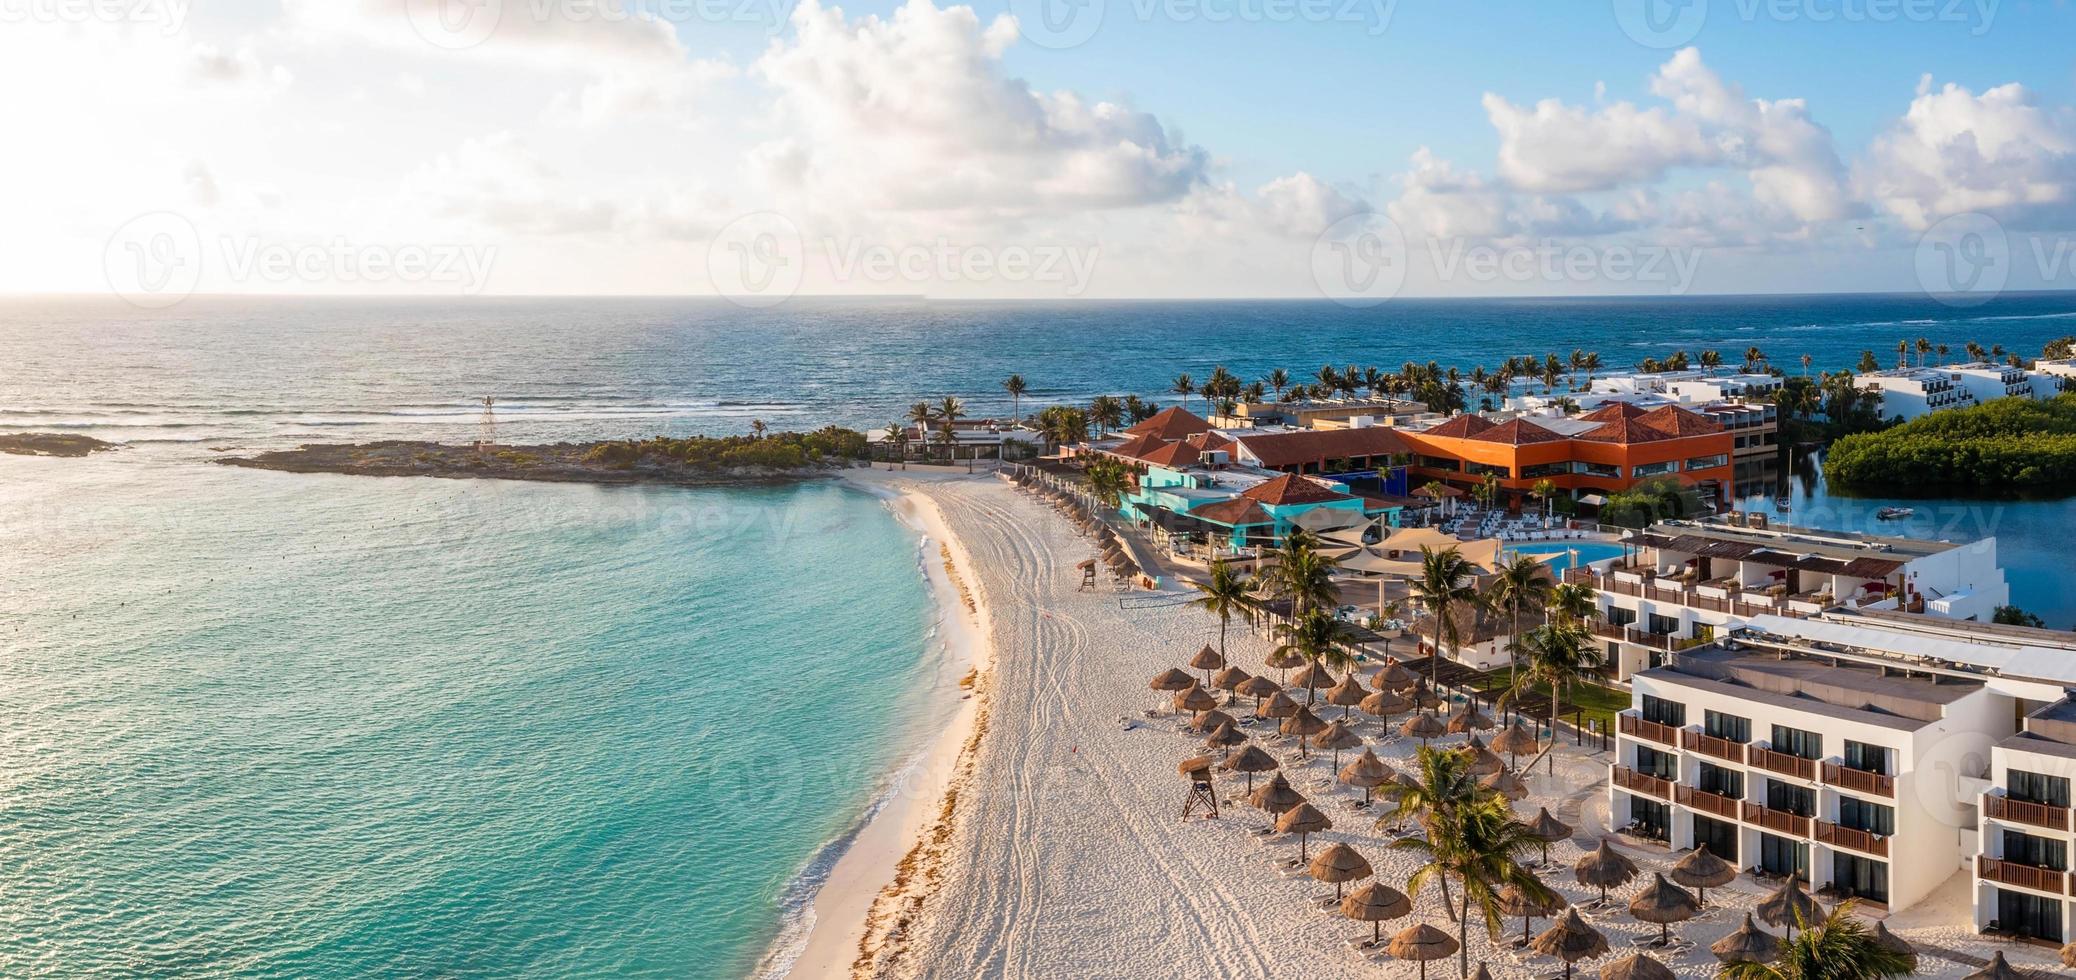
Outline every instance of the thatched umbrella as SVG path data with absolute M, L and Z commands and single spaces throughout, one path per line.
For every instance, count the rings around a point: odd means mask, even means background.
M 1326 699 L 1329 704 L 1344 707 L 1342 718 L 1346 719 L 1353 707 L 1362 704 L 1366 699 L 1367 693 L 1352 671 L 1326 692 Z
M 1418 712 L 1400 726 L 1400 735 L 1419 739 L 1423 746 L 1431 739 L 1443 735 L 1445 731 L 1444 724 L 1432 715 L 1424 712 Z
M 2076 941 L 2062 947 L 2060 951 L 2060 959 L 2063 965 L 2076 968 Z
M 1186 672 L 1176 668 L 1170 668 L 1154 676 L 1148 686 L 1156 692 L 1180 692 L 1196 686 L 1196 679 Z
M 1215 730 L 1222 725 L 1231 724 L 1236 724 L 1236 720 L 1229 714 L 1221 710 L 1214 709 L 1201 712 L 1195 715 L 1187 727 L 1191 730 L 1202 733 L 1207 733 Z
M 1814 921 L 1821 916 L 1821 910 L 1817 903 L 1802 886 L 1800 876 L 1791 875 L 1782 885 L 1756 906 L 1756 912 L 1760 920 L 1772 925 L 1784 927 L 1791 940 L 1797 923 Z
M 1418 677 L 1394 660 L 1375 673 L 1372 679 L 1372 687 L 1380 691 L 1404 692 L 1418 683 Z
M 1413 706 L 1411 702 L 1401 695 L 1388 691 L 1377 691 L 1364 698 L 1358 707 L 1366 713 L 1373 716 L 1387 719 L 1391 715 L 1411 710 Z
M 1600 889 L 1602 902 L 1606 902 L 1609 889 L 1627 884 L 1637 876 L 1638 869 L 1634 862 L 1613 848 L 1607 839 L 1603 838 L 1598 848 L 1580 859 L 1575 866 L 1575 877 L 1580 885 Z
M 1281 772 L 1277 772 L 1267 784 L 1249 794 L 1249 802 L 1267 812 L 1279 816 L 1296 806 L 1305 802 L 1304 797 L 1293 788 Z
M 1661 924 L 1660 947 L 1669 942 L 1669 924 L 1689 920 L 1699 912 L 1699 905 L 1694 896 L 1669 880 L 1661 873 L 1654 873 L 1652 881 L 1630 903 L 1629 910 L 1632 915 L 1643 922 Z
M 1529 792 L 1527 785 L 1516 773 L 1508 770 L 1502 770 L 1483 777 L 1478 780 L 1480 785 L 1498 792 L 1510 801 L 1517 801 L 1526 797 Z
M 1212 731 L 1204 742 L 1207 747 L 1224 750 L 1226 759 L 1230 757 L 1230 750 L 1235 746 L 1246 743 L 1248 737 L 1237 730 L 1236 726 L 1229 720 Z
M 1222 655 L 1207 644 L 1188 661 L 1189 666 L 1205 672 L 1205 685 L 1210 687 L 1211 681 L 1210 672 L 1225 667 L 1226 663 Z
M 1234 692 L 1252 676 L 1246 671 L 1236 666 L 1228 666 L 1214 673 L 1211 684 L 1218 689 Z
M 1486 964 L 1481 961 L 1476 969 L 1471 975 L 1469 980 L 1493 980 L 1488 968 Z
M 1547 864 L 1549 860 L 1548 853 L 1549 845 L 1570 838 L 1574 829 L 1553 816 L 1546 807 L 1541 807 L 1536 815 L 1527 825 L 1530 834 L 1542 843 L 1542 863 Z
M 1298 864 L 1306 860 L 1306 850 L 1310 834 L 1330 830 L 1333 825 L 1330 819 L 1313 805 L 1300 799 L 1301 800 L 1280 813 L 1275 823 L 1275 829 L 1281 833 L 1299 835 L 1301 843 Z
M 1751 914 L 1747 912 L 1740 927 L 1710 945 L 1710 951 L 1724 964 L 1739 962 L 1768 963 L 1777 960 L 1780 954 L 1779 938 L 1758 927 Z
M 1442 705 L 1443 701 L 1424 681 L 1419 681 L 1410 695 L 1410 699 L 1417 706 L 1424 709 L 1435 709 Z
M 1203 688 L 1192 683 L 1191 686 L 1177 694 L 1174 699 L 1174 706 L 1178 711 L 1201 712 L 1215 710 L 1218 705 L 1217 699 Z
M 1221 764 L 1221 768 L 1231 772 L 1239 772 L 1247 774 L 1247 791 L 1250 795 L 1253 791 L 1252 780 L 1255 773 L 1277 770 L 1281 764 L 1272 756 L 1255 745 L 1249 745 L 1230 756 Z
M 1333 755 L 1331 765 L 1333 769 L 1339 770 L 1338 758 L 1340 751 L 1363 745 L 1363 740 L 1338 719 L 1326 725 L 1313 739 L 1313 746 L 1318 749 L 1332 751 Z
M 1321 854 L 1313 857 L 1307 870 L 1311 877 L 1321 882 L 1336 884 L 1335 903 L 1341 902 L 1345 883 L 1372 876 L 1374 872 L 1370 863 L 1346 843 L 1335 843 L 1323 849 Z
M 1374 788 L 1387 782 L 1395 774 L 1391 767 L 1376 756 L 1373 750 L 1366 747 L 1362 754 L 1339 772 L 1341 782 L 1364 789 L 1364 803 L 1369 804 Z
M 1520 916 L 1523 921 L 1522 946 L 1530 942 L 1530 922 L 1532 918 L 1550 916 L 1568 903 L 1552 890 L 1546 900 L 1539 900 L 1531 896 L 1517 885 L 1510 884 L 1501 891 L 1497 901 L 1501 914 L 1505 916 Z
M 1381 945 L 1381 923 L 1408 915 L 1412 908 L 1411 901 L 1403 894 L 1381 881 L 1372 881 L 1347 895 L 1342 901 L 1340 908 L 1343 915 L 1355 921 L 1370 922 L 1373 926 L 1373 937 L 1369 945 Z
M 2000 949 L 1994 953 L 1991 961 L 1981 969 L 1968 975 L 1964 980 L 2033 980 L 2028 975 L 2017 970 L 2006 961 L 2003 953 Z
M 1287 671 L 1292 668 L 1304 666 L 1307 662 L 1303 656 L 1292 650 L 1280 648 L 1271 652 L 1265 661 L 1267 666 L 1283 671 L 1287 683 Z
M 1670 877 L 1679 884 L 1697 889 L 1697 902 L 1705 906 L 1705 888 L 1725 885 L 1738 876 L 1738 869 L 1722 859 L 1706 847 L 1697 846 L 1672 867 Z
M 1396 959 L 1420 963 L 1420 977 L 1425 980 L 1428 961 L 1445 958 L 1456 953 L 1461 946 L 1454 937 L 1430 925 L 1423 923 L 1397 933 L 1387 947 L 1387 952 Z
M 1279 693 L 1282 688 L 1278 683 L 1263 676 L 1251 676 L 1234 687 L 1235 694 L 1254 698 L 1258 715 L 1263 699 Z
M 1257 705 L 1255 714 L 1257 718 L 1278 720 L 1290 717 L 1301 707 L 1286 694 L 1279 690 Z
M 1479 776 L 1489 776 L 1507 768 L 1503 760 L 1490 750 L 1473 734 L 1462 749 L 1469 758 L 1468 773 Z
M 1917 953 L 1911 944 L 1889 931 L 1883 922 L 1877 921 L 1872 931 L 1872 939 L 1876 945 L 1894 952 L 1908 958 L 1911 969 L 1914 973 L 1917 963 Z
M 1570 978 L 1575 961 L 1607 954 L 1609 948 L 1604 935 L 1584 922 L 1579 916 L 1576 909 L 1569 909 L 1549 928 L 1529 942 L 1529 948 L 1539 953 L 1557 957 L 1565 962 L 1565 977 Z
M 1306 706 L 1296 706 L 1294 711 L 1281 722 L 1280 729 L 1283 734 L 1298 736 L 1301 756 L 1306 757 L 1308 737 L 1323 732 L 1327 727 L 1327 723 L 1320 719 Z
M 1318 663 L 1312 661 L 1289 680 L 1289 685 L 1294 688 L 1303 688 L 1307 693 L 1307 705 L 1314 703 L 1317 690 L 1333 687 L 1336 681 L 1331 672 Z
M 1600 980 L 1677 980 L 1676 975 L 1666 966 L 1639 951 L 1603 966 L 1600 972 Z
M 1478 730 L 1489 730 L 1494 727 L 1492 719 L 1486 715 L 1473 703 L 1450 718 L 1447 729 L 1450 734 L 1462 734 Z
M 1510 768 L 1514 765 L 1519 754 L 1532 754 L 1540 749 L 1539 741 L 1534 733 L 1517 722 L 1510 725 L 1495 738 L 1492 744 L 1494 750 L 1508 755 Z

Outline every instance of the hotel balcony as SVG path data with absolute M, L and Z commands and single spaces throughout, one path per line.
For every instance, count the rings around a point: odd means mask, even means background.
M 1860 770 L 1834 763 L 1822 764 L 1822 780 L 1825 784 L 1859 793 L 1894 798 L 1896 794 L 1894 777 Z
M 1618 716 L 1618 728 L 1621 734 L 1627 735 L 1655 742 L 1675 749 L 1679 747 L 1679 729 L 1672 726 L 1645 720 L 1635 715 L 1625 713 Z
M 1818 843 L 1851 850 L 1874 856 L 1886 858 L 1889 852 L 1888 839 L 1868 832 L 1820 820 L 1816 822 L 1816 839 Z
M 1657 798 L 1668 802 L 1673 800 L 1672 781 L 1636 771 L 1625 766 L 1613 766 L 1611 772 L 1611 781 L 1618 787 Z
M 1755 746 L 1746 746 L 1749 764 L 1773 773 L 1812 782 L 1816 780 L 1816 761 L 1810 759 Z
M 1977 871 L 1979 877 L 1986 880 L 2056 895 L 2071 894 L 2068 873 L 2060 871 L 1991 858 L 1986 856 L 1978 856 Z
M 1811 836 L 1812 818 L 1797 815 L 1787 811 L 1771 809 L 1761 804 L 1746 802 L 1742 804 L 1744 822 L 1778 833 L 1806 839 Z
M 1991 818 L 2065 832 L 2071 827 L 2071 808 L 2013 800 L 2002 796 L 1986 794 L 1982 797 L 1983 813 Z
M 1746 746 L 1742 743 L 1693 731 L 1682 731 L 1681 736 L 1682 746 L 1686 749 L 1703 755 L 1743 765 L 1746 761 Z
M 1740 819 L 1740 801 L 1726 796 L 1693 787 L 1680 786 L 1676 789 L 1677 803 L 1698 811 L 1733 821 Z

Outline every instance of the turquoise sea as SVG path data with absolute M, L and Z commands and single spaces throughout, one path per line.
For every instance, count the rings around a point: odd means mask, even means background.
M 885 775 L 912 748 L 934 674 L 916 539 L 877 499 L 832 485 L 726 492 L 285 475 L 147 457 L 39 460 L 0 456 L 0 923 L 0 976 L 474 977 L 746 974 L 797 911 L 822 849 L 857 823 Z

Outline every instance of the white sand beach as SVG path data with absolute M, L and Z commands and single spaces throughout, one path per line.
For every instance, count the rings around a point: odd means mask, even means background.
M 973 622 L 987 632 L 977 697 L 933 753 L 925 790 L 950 782 L 949 798 L 916 791 L 881 817 L 889 829 L 853 850 L 824 891 L 815 933 L 792 975 L 897 977 L 1414 976 L 1416 967 L 1352 947 L 1370 929 L 1317 907 L 1334 889 L 1285 868 L 1298 842 L 1257 833 L 1269 821 L 1241 798 L 1241 777 L 1220 776 L 1223 818 L 1179 820 L 1185 788 L 1174 764 L 1202 750 L 1174 716 L 1144 717 L 1157 700 L 1146 680 L 1218 636 L 1216 620 L 1182 602 L 1186 594 L 1127 593 L 1077 590 L 1075 563 L 1096 553 L 1093 545 L 1053 510 L 995 479 L 877 472 L 863 479 L 928 495 L 951 541 L 955 572 L 977 600 Z M 1544 805 L 1578 829 L 1573 840 L 1554 845 L 1546 881 L 1576 904 L 1595 896 L 1574 882 L 1571 867 L 1605 827 L 1605 756 L 1567 747 L 1529 780 L 1532 795 L 1515 806 L 1525 818 Z M 1998 948 L 2019 966 L 2046 967 L 2052 952 L 1983 940 L 1966 928 L 1964 875 L 1929 903 L 1891 918 L 1891 929 L 1919 945 L 1922 977 L 1962 977 Z M 1386 883 L 1401 889 L 1419 861 L 1413 852 L 1392 850 L 1323 756 L 1299 763 L 1292 743 L 1267 739 L 1295 786 L 1336 822 L 1333 831 L 1312 836 L 1311 849 L 1345 841 L 1366 857 Z M 1697 945 L 1667 962 L 1682 976 L 1715 976 L 1708 944 L 1733 929 L 1764 894 L 1757 882 L 1741 880 L 1709 892 L 1703 917 L 1672 927 Z M 1588 920 L 1606 935 L 1613 953 L 1579 963 L 1582 976 L 1629 952 L 1633 940 L 1659 931 L 1630 917 L 1620 903 L 1673 858 L 1659 850 L 1623 843 L 1646 877 L 1617 892 L 1622 901 Z M 1504 944 L 1522 932 L 1517 918 L 1497 944 L 1476 924 L 1469 939 L 1470 965 L 1485 963 L 1496 977 L 1549 976 L 1563 970 L 1552 958 L 1520 958 Z M 1423 921 L 1457 934 L 1434 890 L 1417 894 L 1413 915 L 1385 924 L 1386 934 Z M 1236 624 L 1228 640 L 1232 662 L 1257 673 L 1270 645 Z M 856 915 L 857 891 L 889 884 L 864 923 Z M 1394 739 L 1377 751 L 1394 765 L 1411 756 L 1414 742 Z M 1428 965 L 1431 977 L 1456 976 L 1454 956 Z M 1385 733 L 1374 720 L 1357 729 L 1374 743 Z

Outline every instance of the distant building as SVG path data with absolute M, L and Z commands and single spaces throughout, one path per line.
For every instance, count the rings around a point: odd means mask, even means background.
M 1491 477 L 1508 493 L 1521 498 L 1545 479 L 1572 497 L 1614 494 L 1651 478 L 1674 478 L 1712 500 L 1725 500 L 1732 485 L 1735 436 L 1722 424 L 1699 412 L 1668 404 L 1650 410 L 1627 402 L 1612 402 L 1601 408 L 1576 417 L 1521 417 L 1498 423 L 1477 415 L 1460 415 L 1431 427 L 1403 432 L 1411 454 L 1411 476 L 1416 485 L 1435 479 L 1466 490 Z

